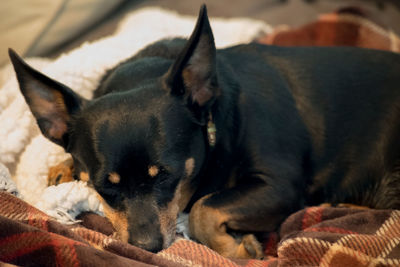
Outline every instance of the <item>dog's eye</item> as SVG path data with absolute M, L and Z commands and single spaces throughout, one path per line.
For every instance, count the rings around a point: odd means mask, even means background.
M 158 173 L 157 175 L 160 180 L 164 179 L 168 177 L 170 173 L 167 169 L 168 168 L 163 167 L 159 167 Z
M 122 205 L 122 196 L 118 192 L 113 190 L 114 191 L 109 190 L 105 190 L 101 192 L 99 192 L 100 194 L 107 203 L 108 204 L 112 207 L 116 209 L 121 208 L 120 206 Z
M 165 169 L 163 169 L 158 176 L 156 181 L 155 184 L 155 188 L 156 186 L 159 190 L 163 190 L 172 186 L 173 186 L 176 179 L 176 177 L 170 173 Z
M 122 195 L 119 187 L 115 184 L 111 183 L 108 179 L 108 177 L 104 177 L 104 179 L 103 179 L 96 183 L 96 182 L 93 183 L 94 187 L 99 194 L 111 207 L 115 208 L 119 205 L 117 204 L 122 202 Z

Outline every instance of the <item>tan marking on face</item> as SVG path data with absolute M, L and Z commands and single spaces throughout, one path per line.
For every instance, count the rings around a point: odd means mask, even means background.
M 80 180 L 85 182 L 89 181 L 89 174 L 86 172 L 80 172 L 79 176 Z
M 110 182 L 114 184 L 118 184 L 120 181 L 120 177 L 117 173 L 113 172 L 111 173 L 110 173 L 108 178 Z
M 180 197 L 178 201 L 177 201 L 179 208 L 179 212 L 183 211 L 186 207 L 187 205 L 194 193 L 194 190 L 190 183 L 190 180 L 188 179 L 184 179 L 186 180 L 181 181 L 178 186 L 176 191 L 179 191 L 179 195 Z
M 159 170 L 157 166 L 153 165 L 154 166 L 150 166 L 148 170 L 148 172 L 149 176 L 154 177 L 158 174 Z
M 159 215 L 160 231 L 163 237 L 163 247 L 165 248 L 169 247 L 174 240 L 175 239 L 176 229 L 176 221 L 179 210 L 179 206 L 177 204 L 177 199 L 179 199 L 179 197 L 174 197 L 174 198 L 167 206 L 167 208 L 163 209 L 160 210 Z
M 185 171 L 186 177 L 189 177 L 193 172 L 195 166 L 195 162 L 194 158 L 190 158 L 185 161 Z
M 163 243 L 164 248 L 168 247 L 175 239 L 176 229 L 176 223 L 177 217 L 179 212 L 183 211 L 190 199 L 194 191 L 189 189 L 189 181 L 185 180 L 179 183 L 175 191 L 174 197 L 165 209 L 161 209 L 159 213 L 160 230 L 164 238 L 164 245 Z
M 127 214 L 123 212 L 117 211 L 109 206 L 105 200 L 98 194 L 97 195 L 98 199 L 100 200 L 103 206 L 103 210 L 106 217 L 109 219 L 116 231 L 117 235 L 116 235 L 118 239 L 124 242 L 128 242 L 129 239 L 128 224 Z

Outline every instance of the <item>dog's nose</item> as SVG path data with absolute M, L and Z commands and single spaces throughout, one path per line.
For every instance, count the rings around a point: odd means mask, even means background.
M 163 249 L 163 239 L 159 237 L 160 238 L 156 238 L 146 237 L 147 238 L 136 239 L 130 238 L 128 242 L 134 245 L 146 250 L 154 253 L 158 252 Z

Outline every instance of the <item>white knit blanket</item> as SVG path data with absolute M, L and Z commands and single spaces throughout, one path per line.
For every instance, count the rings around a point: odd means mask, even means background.
M 92 190 L 87 187 L 84 182 L 75 182 L 67 183 L 56 186 L 46 187 L 49 166 L 54 166 L 69 157 L 62 148 L 50 142 L 42 136 L 19 90 L 13 71 L 8 67 L 0 74 L 0 78 L 9 78 L 0 89 L 0 163 L 4 164 L 9 170 L 23 199 L 33 205 L 62 222 L 73 221 L 74 217 L 82 211 L 92 211 L 101 213 L 101 206 Z M 91 43 L 85 43 L 80 47 L 54 60 L 44 59 L 27 59 L 28 63 L 49 76 L 65 84 L 86 98 L 91 98 L 93 91 L 97 86 L 100 78 L 106 70 L 111 68 L 124 59 L 129 57 L 148 44 L 163 38 L 181 36 L 185 37 L 189 36 L 194 27 L 196 17 L 182 16 L 172 12 L 156 8 L 144 8 L 136 11 L 128 15 L 120 24 L 115 34 Z M 217 19 L 210 19 L 217 47 L 222 47 L 252 41 L 258 34 L 270 32 L 271 28 L 263 22 L 246 19 Z

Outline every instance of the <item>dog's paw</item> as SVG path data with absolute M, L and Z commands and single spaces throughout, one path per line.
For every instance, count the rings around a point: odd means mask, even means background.
M 49 168 L 48 179 L 48 186 L 57 185 L 63 183 L 70 182 L 75 180 L 73 177 L 73 163 L 72 159 L 68 159 L 55 166 L 53 166 Z
M 18 193 L 17 187 L 15 183 L 12 179 L 10 174 L 8 170 L 4 165 L 0 163 L 0 191 L 5 191 L 10 193 L 16 196 L 19 196 L 19 191 Z
M 260 259 L 264 257 L 262 247 L 260 243 L 253 234 L 248 234 L 243 236 L 241 243 L 239 246 L 237 253 L 237 257 L 240 258 L 247 258 Z

